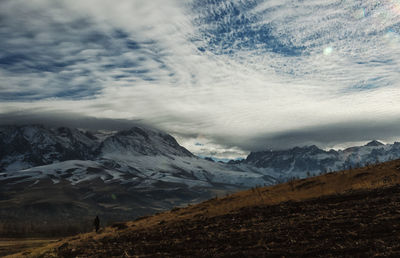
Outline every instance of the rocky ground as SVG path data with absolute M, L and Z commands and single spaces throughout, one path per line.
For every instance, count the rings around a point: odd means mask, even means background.
M 140 230 L 123 223 L 113 225 L 116 231 L 114 235 L 97 239 L 90 237 L 84 241 L 66 243 L 45 253 L 43 257 L 50 257 L 54 255 L 61 257 L 211 257 L 264 257 L 301 256 L 320 257 L 335 256 L 339 257 L 348 256 L 400 256 L 400 185 L 390 187 L 371 190 L 360 190 L 340 195 L 333 195 L 300 202 L 289 201 L 276 205 L 270 205 L 247 207 L 220 216 L 210 217 L 199 216 L 189 219 L 167 222 L 161 221 L 156 225 Z

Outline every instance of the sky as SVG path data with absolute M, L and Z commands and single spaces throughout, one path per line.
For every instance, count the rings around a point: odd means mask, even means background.
M 245 157 L 250 151 L 285 148 L 315 144 L 323 148 L 351 145 L 375 139 L 390 142 L 400 139 L 400 1 L 312 0 L 305 1 L 275 0 L 266 1 L 252 0 L 180 0 L 116 0 L 59 0 L 0 0 L 0 123 L 26 123 L 32 121 L 98 127 L 123 127 L 132 123 L 141 123 L 164 130 L 177 138 L 178 142 L 196 154 L 221 158 Z

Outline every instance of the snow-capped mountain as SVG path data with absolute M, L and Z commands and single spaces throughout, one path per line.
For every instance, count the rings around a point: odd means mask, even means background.
M 304 178 L 308 176 L 331 171 L 353 168 L 400 158 L 400 143 L 396 142 L 393 144 L 384 144 L 378 141 L 374 140 L 363 146 L 352 147 L 342 150 L 332 150 L 326 151 L 321 149 L 314 145 L 302 147 L 296 147 L 286 150 L 251 152 L 245 160 L 241 161 L 237 166 L 245 170 L 256 171 L 260 173 L 267 174 L 275 178 L 279 181 L 294 177 Z M 239 162 L 230 162 L 234 164 Z
M 333 150 L 325 151 L 315 146 L 297 147 L 288 150 L 252 152 L 245 160 L 232 162 L 227 164 L 199 158 L 178 144 L 172 136 L 158 130 L 140 126 L 121 131 L 91 131 L 69 128 L 50 128 L 38 125 L 0 127 L 0 202 L 0 221 L 4 222 L 17 220 L 46 225 L 62 220 L 75 225 L 84 218 L 89 219 L 96 214 L 112 221 L 124 219 L 132 219 L 140 215 L 152 213 L 186 203 L 195 202 L 228 192 L 260 185 L 269 185 L 295 177 L 304 177 L 326 171 L 358 166 L 400 157 L 400 143 L 388 144 L 373 141 L 364 146 L 350 148 L 337 151 Z
M 113 135 L 106 138 L 100 145 L 97 155 L 104 157 L 134 155 L 157 156 L 155 155 L 170 156 L 192 157 L 195 156 L 186 149 L 178 144 L 176 140 L 171 135 L 158 131 L 140 128 L 141 127 L 134 127 L 130 129 L 118 132 Z
M 75 225 L 83 218 L 87 218 L 99 213 L 104 218 L 111 220 L 132 219 L 140 215 L 152 213 L 186 203 L 196 202 L 229 192 L 254 186 L 275 183 L 274 179 L 259 173 L 247 172 L 231 166 L 198 158 L 177 143 L 172 136 L 158 130 L 142 127 L 136 127 L 118 132 L 102 131 L 90 132 L 85 130 L 66 128 L 51 128 L 35 125 L 26 126 L 5 126 L 0 128 L 0 200 L 0 221 L 11 221 L 17 218 L 21 221 L 30 221 L 34 224 L 43 223 L 43 218 L 54 223 L 61 219 Z
M 8 126 L 0 127 L 0 171 L 9 171 L 22 169 L 69 160 L 95 160 L 102 157 L 111 156 L 141 155 L 150 156 L 160 155 L 165 156 L 177 156 L 194 157 L 189 151 L 179 145 L 173 137 L 169 135 L 159 131 L 134 127 L 128 130 L 117 132 L 92 132 L 64 127 L 56 128 L 49 128 L 39 125 L 30 125 L 28 126 Z
M 205 186 L 212 187 L 212 183 L 232 185 L 243 187 L 269 183 L 262 175 L 235 170 L 230 167 L 220 163 L 215 163 L 196 157 L 186 149 L 178 144 L 172 136 L 158 130 L 141 127 L 134 127 L 130 129 L 117 132 L 91 132 L 82 130 L 66 128 L 48 128 L 36 125 L 30 126 L 7 126 L 0 129 L 0 143 L 1 149 L 0 160 L 2 179 L 14 180 L 12 182 L 49 179 L 56 183 L 63 179 L 73 184 L 98 178 L 106 182 L 111 180 L 123 183 L 133 183 L 138 187 L 142 185 L 148 187 L 157 182 L 176 183 L 188 186 Z
M 158 184 L 168 185 L 177 184 L 187 187 L 212 187 L 216 184 L 237 188 L 271 184 L 294 177 L 305 177 L 323 172 L 345 169 L 390 160 L 400 157 L 400 143 L 384 144 L 374 140 L 363 146 L 353 147 L 342 150 L 332 150 L 326 151 L 315 146 L 297 147 L 285 150 L 251 152 L 245 160 L 224 164 L 198 158 L 182 146 L 170 135 L 158 130 L 138 126 L 122 131 L 91 131 L 63 127 L 59 128 L 49 128 L 38 125 L 29 125 L 25 126 L 6 126 L 0 127 L 0 169 L 1 175 L 0 180 L 7 180 L 15 183 L 49 179 L 55 184 L 64 180 L 74 185 L 87 181 L 98 179 L 105 183 L 112 182 L 118 182 L 122 184 L 132 184 L 136 188 L 144 187 L 148 188 Z
M 97 148 L 98 144 L 95 137 L 89 133 L 73 129 L 63 127 L 57 128 L 48 128 L 38 125 L 31 125 L 29 126 L 4 126 L 0 127 L 0 171 L 4 171 L 17 170 L 42 165 L 49 164 L 60 161 L 75 159 L 80 159 L 84 160 L 92 158 L 93 151 Z

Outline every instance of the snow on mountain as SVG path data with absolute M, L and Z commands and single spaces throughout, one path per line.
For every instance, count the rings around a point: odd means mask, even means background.
M 151 156 L 158 155 L 169 156 L 167 155 L 177 156 L 193 157 L 193 154 L 178 144 L 176 140 L 171 136 L 160 131 L 144 129 L 137 127 L 130 128 L 132 129 L 119 132 L 105 139 L 101 144 L 99 151 L 100 156 L 107 157 L 125 155 L 147 155 Z
M 316 146 L 295 147 L 287 150 L 253 152 L 244 160 L 236 166 L 244 170 L 255 170 L 260 173 L 267 174 L 276 178 L 279 180 L 283 180 L 294 177 L 304 178 L 310 175 L 326 172 L 357 167 L 366 165 L 400 158 L 400 143 L 396 142 L 393 144 L 384 144 L 378 141 L 374 140 L 363 146 L 352 147 L 342 150 L 332 150 L 326 151 L 321 149 Z
M 173 159 L 162 156 L 137 156 L 130 159 L 109 160 L 105 159 L 94 161 L 72 160 L 34 167 L 14 172 L 3 173 L 0 179 L 13 184 L 28 182 L 33 182 L 37 180 L 51 179 L 54 184 L 58 183 L 62 180 L 66 180 L 72 185 L 92 181 L 90 180 L 99 179 L 106 183 L 110 183 L 131 184 L 133 188 L 148 188 L 152 187 L 156 188 L 160 182 L 167 183 L 174 183 L 173 188 L 179 185 L 187 187 L 214 187 L 215 184 L 219 184 L 229 186 L 249 187 L 266 183 L 262 175 L 255 173 L 230 170 L 222 164 L 213 163 L 197 158 L 174 157 Z
M 104 131 L 92 132 L 79 129 L 62 128 L 48 128 L 38 125 L 29 125 L 25 126 L 0 126 L 0 172 L 5 172 L 0 180 L 8 178 L 14 182 L 34 180 L 50 179 L 55 183 L 65 180 L 74 185 L 82 182 L 99 179 L 105 182 L 117 182 L 125 184 L 131 184 L 137 187 L 152 187 L 160 183 L 179 184 L 188 187 L 212 187 L 217 184 L 235 187 L 249 187 L 257 185 L 268 185 L 294 177 L 302 178 L 323 172 L 338 170 L 394 159 L 400 157 L 400 143 L 384 144 L 374 140 L 363 146 L 351 147 L 344 150 L 332 150 L 326 151 L 315 146 L 297 147 L 286 150 L 252 152 L 245 160 L 228 164 L 210 161 L 196 157 L 190 152 L 178 144 L 172 136 L 158 130 L 142 127 L 134 127 L 130 129 L 117 132 Z
M 195 156 L 177 143 L 173 137 L 160 131 L 143 127 L 134 127 L 128 130 L 116 132 L 104 131 L 91 132 L 79 129 L 61 128 L 47 128 L 42 126 L 31 125 L 27 126 L 10 126 L 0 127 L 0 208 L 0 221 L 12 221 L 16 219 L 47 227 L 49 223 L 54 226 L 59 226 L 60 219 L 74 225 L 82 223 L 82 219 L 89 220 L 96 215 L 110 221 L 133 219 L 137 217 L 171 208 L 175 206 L 208 199 L 215 196 L 257 185 L 272 184 L 276 182 L 274 178 L 255 172 L 247 171 L 225 164 L 205 160 Z
M 253 152 L 244 160 L 227 164 L 200 159 L 178 144 L 172 136 L 158 130 L 142 127 L 134 127 L 130 129 L 117 132 L 103 131 L 91 132 L 79 129 L 62 128 L 48 128 L 38 125 L 29 125 L 25 126 L 6 126 L 0 127 L 0 172 L 5 172 L 1 179 L 8 179 L 14 182 L 46 179 L 50 178 L 55 184 L 65 179 L 73 185 L 83 182 L 98 179 L 107 182 L 116 182 L 133 185 L 137 187 L 151 187 L 160 183 L 179 184 L 189 187 L 211 187 L 217 184 L 235 187 L 249 187 L 257 185 L 268 185 L 294 177 L 302 178 L 318 173 L 343 169 L 394 159 L 400 157 L 400 143 L 384 144 L 374 140 L 363 146 L 351 147 L 344 150 L 333 150 L 325 151 L 316 146 L 296 147 L 288 150 L 266 151 Z
M 89 133 L 81 131 L 77 129 L 72 129 L 63 127 L 57 128 L 48 128 L 38 125 L 29 125 L 27 126 L 4 126 L 0 127 L 0 171 L 17 170 L 41 165 L 50 164 L 55 162 L 76 159 L 86 160 L 92 157 L 92 152 L 97 148 L 98 144 L 95 137 Z
M 274 183 L 271 178 L 265 177 L 261 174 L 245 171 L 223 164 L 200 159 L 178 144 L 172 136 L 158 130 L 141 127 L 134 127 L 128 130 L 116 132 L 90 132 L 82 130 L 65 128 L 48 128 L 35 125 L 31 126 L 10 126 L 1 128 L 0 143 L 4 151 L 0 157 L 0 162 L 3 174 L 0 180 L 14 183 L 50 179 L 56 184 L 63 180 L 75 185 L 97 179 L 101 179 L 104 183 L 115 182 L 123 184 L 131 184 L 133 188 L 154 187 L 161 183 L 189 187 L 212 187 L 216 185 L 241 188 Z
M 383 161 L 400 157 L 400 143 L 384 144 L 374 141 L 362 146 L 336 151 L 324 151 L 315 146 L 297 147 L 289 150 L 253 152 L 245 160 L 226 163 L 215 162 L 197 157 L 178 144 L 172 136 L 160 131 L 143 127 L 136 127 L 121 131 L 100 131 L 92 132 L 80 129 L 63 128 L 51 128 L 36 125 L 0 127 L 0 203 L 0 221 L 12 221 L 17 218 L 22 221 L 30 221 L 35 224 L 59 223 L 60 218 L 73 224 L 80 223 L 83 217 L 88 220 L 99 214 L 110 221 L 132 219 L 139 216 L 171 208 L 175 206 L 208 199 L 214 196 L 258 185 L 269 185 L 295 177 L 304 177 L 322 172 Z

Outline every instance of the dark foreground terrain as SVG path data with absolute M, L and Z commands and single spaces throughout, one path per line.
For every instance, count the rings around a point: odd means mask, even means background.
M 294 180 L 287 183 L 266 187 L 255 188 L 181 208 L 177 208 L 148 217 L 143 217 L 134 221 L 114 224 L 110 227 L 102 228 L 100 233 L 91 232 L 61 239 L 43 246 L 26 250 L 21 250 L 11 257 L 238 257 L 288 257 L 292 256 L 321 257 L 359 257 L 382 256 L 400 257 L 400 159 L 359 168 L 340 171 L 306 179 Z
M 55 255 L 62 257 L 135 257 L 220 257 L 307 256 L 313 257 L 330 256 L 400 256 L 400 185 L 372 190 L 361 190 L 345 194 L 327 196 L 311 200 L 299 202 L 287 202 L 276 205 L 246 207 L 224 215 L 208 218 L 202 217 L 172 222 L 165 222 L 161 220 L 157 225 L 140 230 L 126 224 L 114 224 L 115 234 L 98 239 L 89 236 L 86 240 L 71 243 L 67 242 L 45 253 L 44 257 Z
M 2 257 L 8 254 L 19 252 L 26 249 L 35 248 L 47 245 L 57 240 L 53 239 L 45 238 L 39 239 L 41 238 L 0 238 L 0 257 Z

